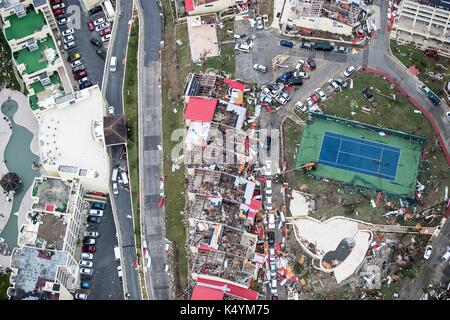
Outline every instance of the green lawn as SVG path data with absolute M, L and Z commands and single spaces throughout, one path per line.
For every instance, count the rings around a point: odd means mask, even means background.
M 16 14 L 9 16 L 6 20 L 10 22 L 11 26 L 5 29 L 5 33 L 8 40 L 14 39 L 18 40 L 31 35 L 41 30 L 46 23 L 44 16 L 41 12 L 37 13 L 33 9 L 33 11 L 28 12 L 26 16 L 19 19 Z
M 443 88 L 446 83 L 450 80 L 450 59 L 442 56 L 437 60 L 425 57 L 422 50 L 416 49 L 414 45 L 402 45 L 398 44 L 393 40 L 390 42 L 392 53 L 408 68 L 414 64 L 420 71 L 418 78 L 423 82 L 437 95 L 449 102 Z M 442 74 L 443 78 L 441 80 L 432 78 L 427 72 L 432 71 L 435 74 Z
M 13 62 L 10 48 L 6 40 L 3 32 L 0 32 L 0 85 L 4 85 L 9 88 L 20 91 L 20 87 L 19 83 L 14 74 L 13 67 L 14 69 L 14 62 Z

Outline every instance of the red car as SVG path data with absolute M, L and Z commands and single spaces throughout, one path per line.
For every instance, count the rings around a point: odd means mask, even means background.
M 87 252 L 94 253 L 96 250 L 96 246 L 94 245 L 83 245 L 82 250 L 82 252 Z
M 100 37 L 101 36 L 104 36 L 111 33 L 111 28 L 107 28 L 102 30 L 99 32 Z
M 314 101 L 312 102 L 316 103 L 320 100 L 319 99 L 315 94 L 313 94 L 309 97 Z
M 66 12 L 62 9 L 58 9 L 54 11 L 54 13 L 55 17 L 65 13 Z
M 75 74 L 74 78 L 75 80 L 79 80 L 83 78 L 83 77 L 87 77 L 88 73 L 86 71 L 82 71 L 80 72 L 76 74 Z
M 92 21 L 93 20 L 89 20 L 87 23 L 87 25 L 90 31 L 94 31 L 95 29 L 95 27 Z
M 62 2 L 62 0 L 53 0 L 50 2 L 51 6 L 58 4 Z

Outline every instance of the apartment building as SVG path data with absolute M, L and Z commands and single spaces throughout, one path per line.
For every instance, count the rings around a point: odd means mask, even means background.
M 29 102 L 32 109 L 37 112 L 53 107 L 57 104 L 57 100 L 74 92 L 68 76 L 61 52 L 58 48 L 54 33 L 57 29 L 56 21 L 46 0 L 3 0 L 0 4 L 0 14 L 3 24 L 3 32 L 12 52 L 12 59 L 27 89 Z
M 432 48 L 437 49 L 438 53 L 445 56 L 450 57 L 450 2 L 439 0 L 424 0 L 420 1 L 404 0 L 399 3 L 397 13 L 394 18 L 390 37 L 400 43 L 412 43 L 421 49 Z
M 26 222 L 21 225 L 18 241 L 18 248 L 14 249 L 11 262 L 11 267 L 15 271 L 12 276 L 14 286 L 12 296 L 18 298 L 23 298 L 28 295 L 33 296 L 33 288 L 41 286 L 48 286 L 45 282 L 49 282 L 53 285 L 57 285 L 59 292 L 64 291 L 73 292 L 79 280 L 79 272 L 78 259 L 80 252 L 80 247 L 77 243 L 80 229 L 82 214 L 89 207 L 83 200 L 85 190 L 78 179 L 74 179 L 70 182 L 66 182 L 59 178 L 47 176 L 35 178 L 32 191 L 32 205 L 26 217 Z M 46 281 L 39 281 L 28 269 L 40 264 L 48 264 L 47 273 L 40 276 Z M 55 299 L 55 295 L 50 295 L 48 299 Z M 44 294 L 48 295 L 47 291 L 43 290 Z M 30 282 L 34 283 L 30 288 Z M 59 293 L 57 298 L 61 299 Z M 37 271 L 43 273 L 46 271 Z
M 220 12 L 227 9 L 232 8 L 237 5 L 242 5 L 248 2 L 245 0 L 185 0 L 185 10 L 187 15 L 195 15 L 211 13 Z
M 320 31 L 343 36 L 352 36 L 354 31 L 360 24 L 360 18 L 365 12 L 365 6 L 362 0 L 351 0 L 347 1 L 333 0 L 286 0 L 279 21 L 282 32 L 291 35 L 298 35 L 304 33 L 304 30 L 313 31 Z

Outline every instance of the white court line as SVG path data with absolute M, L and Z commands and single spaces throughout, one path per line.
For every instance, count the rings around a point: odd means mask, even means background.
M 361 168 L 357 168 L 350 166 L 345 165 L 343 164 L 339 164 L 334 162 L 330 162 L 325 160 L 320 160 L 320 162 L 333 166 L 333 164 L 338 164 L 336 165 L 346 167 L 354 170 L 346 170 L 354 173 L 357 172 L 353 169 L 356 169 L 367 172 L 367 175 L 378 177 L 381 175 L 381 178 L 386 177 L 395 179 L 395 176 L 393 176 L 382 174 L 375 175 L 375 172 L 367 170 Z M 337 168 L 339 168 L 338 166 Z M 343 169 L 342 167 L 341 169 Z

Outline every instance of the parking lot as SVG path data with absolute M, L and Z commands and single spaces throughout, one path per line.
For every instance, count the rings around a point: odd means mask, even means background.
M 93 260 L 93 275 L 89 276 L 81 275 L 81 281 L 88 281 L 90 285 L 88 300 L 123 300 L 123 286 L 122 282 L 119 278 L 117 268 L 121 263 L 115 259 L 114 248 L 117 244 L 116 231 L 110 202 L 108 199 L 103 215 L 102 220 L 100 224 L 93 223 L 89 223 L 85 230 L 90 231 L 95 231 L 99 233 L 99 237 L 96 238 L 96 249 Z M 82 221 L 86 223 L 87 214 Z M 84 230 L 80 237 L 82 241 Z
M 60 27 L 60 31 L 62 32 L 68 28 L 73 28 L 75 32 L 73 34 L 76 47 L 73 49 L 67 51 L 64 58 L 69 75 L 69 77 L 72 81 L 72 85 L 78 90 L 78 82 L 75 80 L 71 71 L 72 69 L 71 65 L 67 61 L 67 53 L 80 53 L 82 63 L 86 66 L 87 78 L 94 84 L 98 84 L 101 89 L 105 61 L 95 51 L 99 48 L 90 42 L 91 38 L 95 38 L 101 41 L 101 38 L 98 32 L 89 30 L 87 23 L 90 19 L 93 21 L 104 16 L 104 12 L 100 12 L 90 16 L 87 12 L 82 12 L 80 7 L 79 0 L 65 0 L 64 3 L 66 4 L 67 16 L 72 18 L 71 19 L 73 23 L 75 20 L 75 14 L 70 16 L 72 10 L 67 10 L 71 6 L 78 6 L 81 13 L 79 24 L 79 28 L 71 25 L 71 23 Z M 106 48 L 108 44 L 108 41 L 102 45 Z M 74 24 L 78 27 L 78 21 Z M 63 40 L 61 35 L 59 40 Z

